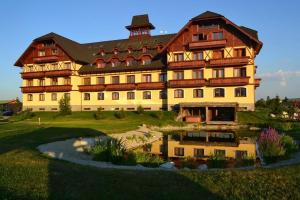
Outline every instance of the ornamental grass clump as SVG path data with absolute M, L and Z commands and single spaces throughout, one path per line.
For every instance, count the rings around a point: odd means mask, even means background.
M 285 150 L 281 140 L 282 138 L 276 130 L 272 128 L 268 128 L 261 132 L 261 133 L 258 140 L 259 148 L 260 152 L 261 152 L 264 159 L 266 163 L 270 163 L 278 161 L 277 160 L 285 155 Z

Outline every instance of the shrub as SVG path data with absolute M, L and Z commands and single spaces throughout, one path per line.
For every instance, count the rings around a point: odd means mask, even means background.
M 104 119 L 105 117 L 101 108 L 99 108 L 96 110 L 98 111 L 93 113 L 93 117 L 97 120 Z
M 161 157 L 157 155 L 153 155 L 149 153 L 145 152 L 134 152 L 135 158 L 135 162 L 144 166 L 151 167 L 157 167 L 164 162 L 162 158 Z
M 198 165 L 198 164 L 195 159 L 191 158 L 186 158 L 181 160 L 180 160 L 178 164 L 179 169 L 180 168 L 183 168 L 196 169 Z
M 283 131 L 289 131 L 293 129 L 294 128 L 294 124 L 290 122 L 282 122 L 284 123 L 279 123 L 280 129 Z
M 114 114 L 116 118 L 121 119 L 125 118 L 126 116 L 126 114 L 123 108 L 119 111 L 115 112 L 115 114 Z
M 140 104 L 137 108 L 137 113 L 139 114 L 143 114 L 144 113 L 144 109 Z
M 287 135 L 283 135 L 285 136 L 282 136 L 281 141 L 283 146 L 285 150 L 286 156 L 288 156 L 293 153 L 297 151 L 298 150 L 298 146 L 292 137 Z
M 255 162 L 255 160 L 253 156 L 244 156 L 240 159 L 237 159 L 237 167 L 244 166 L 242 167 L 247 166 L 254 166 Z
M 284 156 L 285 152 L 285 151 L 282 144 L 281 137 L 275 129 L 269 128 L 261 132 L 261 133 L 258 140 L 259 148 L 260 152 L 261 152 L 264 159 L 267 163 L 271 163 L 277 161 L 280 157 Z
M 29 119 L 35 116 L 35 112 L 34 114 L 30 109 L 27 109 L 17 114 L 13 117 L 13 121 L 20 121 L 24 120 Z
M 225 168 L 226 166 L 226 158 L 224 156 L 216 154 L 216 155 L 209 156 L 211 157 L 209 158 L 207 163 L 210 168 Z
M 62 115 L 70 115 L 72 113 L 70 103 L 70 98 L 66 96 L 62 97 L 59 101 L 59 105 L 60 113 Z

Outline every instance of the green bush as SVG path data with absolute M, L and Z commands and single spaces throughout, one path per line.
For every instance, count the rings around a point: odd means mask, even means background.
M 198 165 L 195 159 L 191 158 L 186 158 L 181 160 L 180 160 L 178 164 L 179 166 L 177 167 L 182 168 L 196 169 Z
M 137 108 L 137 111 L 135 111 L 139 114 L 143 114 L 144 113 L 144 109 L 140 104 Z
M 115 112 L 115 114 L 114 114 L 116 118 L 121 119 L 125 118 L 126 117 L 126 113 L 123 108 L 119 111 Z
M 60 114 L 63 115 L 70 115 L 72 113 L 70 103 L 70 98 L 66 96 L 64 96 L 59 100 L 59 104 Z
M 285 150 L 286 156 L 291 156 L 289 155 L 297 151 L 298 150 L 298 146 L 292 137 L 287 135 L 283 135 L 285 136 L 282 136 L 281 141 L 283 146 Z
M 140 164 L 147 167 L 157 167 L 163 163 L 164 161 L 161 157 L 157 155 L 153 155 L 149 153 L 145 152 L 133 152 L 135 158 L 135 162 L 138 164 Z
M 27 109 L 13 116 L 12 121 L 20 121 L 24 120 L 29 119 L 35 116 L 35 112 L 34 114 L 30 109 Z
M 93 114 L 94 119 L 98 120 L 102 119 L 106 118 L 105 117 L 101 108 L 98 108 L 96 113 L 95 111 Z
M 208 166 L 211 168 L 225 168 L 226 166 L 226 158 L 224 156 L 220 155 L 212 155 L 207 161 Z

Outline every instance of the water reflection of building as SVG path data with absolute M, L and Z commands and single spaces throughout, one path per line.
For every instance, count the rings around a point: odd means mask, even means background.
M 238 138 L 234 133 L 226 132 L 188 132 L 186 133 L 174 134 L 170 134 L 157 141 L 151 144 L 151 148 L 148 148 L 149 151 L 154 154 L 166 155 L 170 158 L 190 157 L 193 158 L 205 159 L 209 157 L 214 155 L 218 155 L 223 156 L 229 158 L 241 158 L 245 156 L 249 157 L 256 157 L 256 144 L 254 140 L 250 138 Z

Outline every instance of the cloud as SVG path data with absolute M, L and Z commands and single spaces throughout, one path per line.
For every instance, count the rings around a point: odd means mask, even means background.
M 272 79 L 277 79 L 279 82 L 280 86 L 285 87 L 288 85 L 288 79 L 294 77 L 300 77 L 300 71 L 285 71 L 281 69 L 280 70 L 273 72 L 267 72 L 263 74 L 260 75 L 261 78 L 269 79 L 274 78 Z

